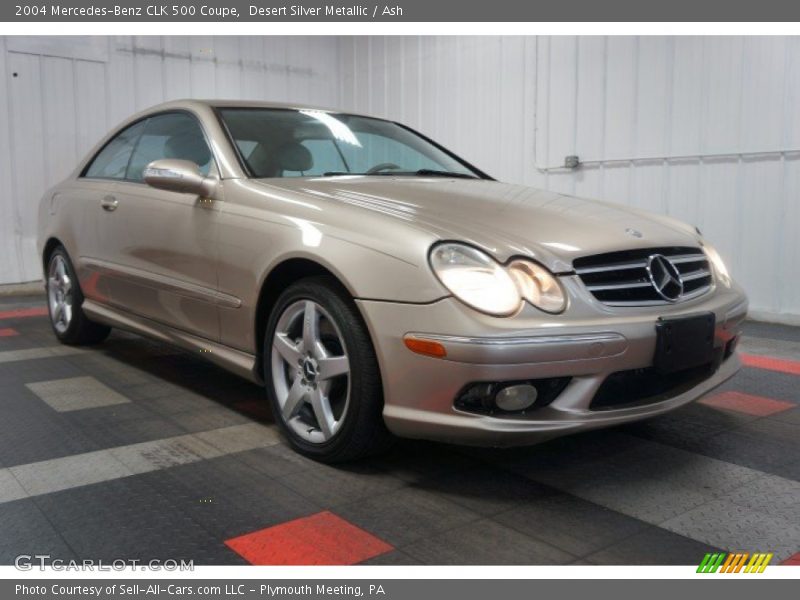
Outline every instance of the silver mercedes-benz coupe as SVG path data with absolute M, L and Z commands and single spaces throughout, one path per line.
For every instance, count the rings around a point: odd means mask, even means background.
M 694 226 L 627 207 L 498 182 L 431 140 L 400 123 L 342 112 L 257 102 L 175 101 L 141 112 L 108 134 L 67 179 L 44 194 L 39 211 L 39 242 L 54 333 L 64 344 L 98 344 L 114 326 L 178 345 L 265 386 L 277 422 L 295 449 L 325 462 L 352 459 L 383 448 L 394 435 L 467 444 L 505 446 L 531 443 L 559 435 L 651 417 L 691 402 L 732 376 L 740 366 L 735 349 L 747 308 L 747 298 L 730 277 L 719 255 Z

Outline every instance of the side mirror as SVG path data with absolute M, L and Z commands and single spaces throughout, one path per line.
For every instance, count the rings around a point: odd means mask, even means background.
M 147 165 L 143 172 L 144 181 L 154 188 L 171 191 L 196 194 L 204 198 L 213 198 L 217 189 L 218 179 L 214 177 L 207 177 L 202 174 L 198 165 L 192 161 L 177 159 L 162 159 L 151 162 Z

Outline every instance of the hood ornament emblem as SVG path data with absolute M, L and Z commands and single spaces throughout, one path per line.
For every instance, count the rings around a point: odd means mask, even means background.
M 675 302 L 683 295 L 684 289 L 684 284 L 680 273 L 674 264 L 668 259 L 660 254 L 654 254 L 649 257 L 646 269 L 652 284 L 657 293 L 664 299 L 670 302 Z
M 633 237 L 638 238 L 642 238 L 643 236 L 642 232 L 632 228 L 625 228 L 625 233 Z

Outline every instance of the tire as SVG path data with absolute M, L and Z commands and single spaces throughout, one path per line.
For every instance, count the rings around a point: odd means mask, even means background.
M 268 397 L 277 423 L 293 448 L 300 453 L 317 461 L 331 463 L 353 460 L 384 451 L 391 443 L 392 437 L 386 428 L 382 417 L 383 397 L 379 366 L 367 329 L 352 299 L 334 280 L 323 277 L 313 277 L 293 283 L 278 298 L 267 323 L 264 348 L 264 374 Z
M 106 339 L 111 331 L 110 327 L 90 321 L 81 308 L 84 300 L 76 273 L 66 251 L 62 246 L 58 246 L 51 254 L 48 260 L 46 286 L 51 327 L 59 341 L 68 345 L 90 345 L 99 343 Z

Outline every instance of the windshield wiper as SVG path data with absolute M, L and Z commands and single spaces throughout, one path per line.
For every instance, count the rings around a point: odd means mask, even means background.
M 453 172 L 444 170 L 426 169 L 421 169 L 414 171 L 383 171 L 371 173 L 367 173 L 364 175 L 379 176 L 417 176 L 432 177 L 455 178 L 478 179 L 478 177 L 471 174 L 460 172 Z
M 442 170 L 426 169 L 420 169 L 414 172 L 415 175 L 423 176 L 442 177 L 449 177 L 471 179 L 478 179 L 478 177 L 471 174 L 460 172 L 454 172 Z
M 454 172 L 442 170 L 428 169 L 420 169 L 415 171 L 379 171 L 372 173 L 359 173 L 335 171 L 331 171 L 323 173 L 323 177 L 344 176 L 350 175 L 361 176 L 419 176 L 455 178 L 478 179 L 476 175 L 460 172 Z

